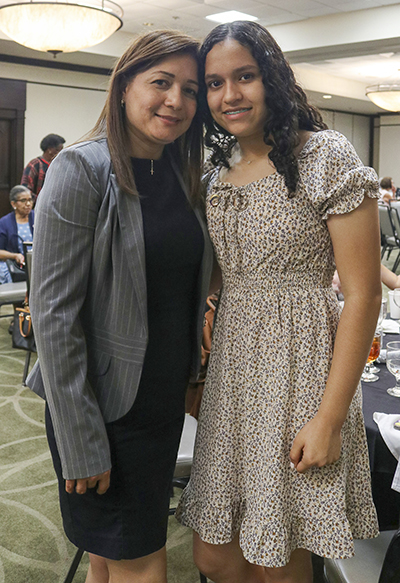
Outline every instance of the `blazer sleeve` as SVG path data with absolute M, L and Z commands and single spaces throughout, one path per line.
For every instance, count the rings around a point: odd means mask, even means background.
M 61 151 L 50 167 L 36 208 L 30 304 L 41 373 L 46 397 L 52 420 L 65 479 L 77 479 L 96 475 L 111 468 L 109 445 L 105 425 L 98 403 L 87 379 L 87 351 L 86 342 L 80 319 L 80 313 L 85 299 L 92 256 L 95 225 L 102 198 L 96 171 L 79 147 Z
M 1 219 L 0 220 L 0 249 L 3 250 L 8 250 L 7 248 L 8 238 L 8 234 L 6 216 Z
M 17 224 L 15 218 L 14 211 L 5 216 L 0 219 L 0 249 L 13 253 L 17 253 L 18 251 Z

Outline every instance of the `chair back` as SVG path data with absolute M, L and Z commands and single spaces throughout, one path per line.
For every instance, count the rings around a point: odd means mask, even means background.
M 325 580 L 329 583 L 399 583 L 400 579 L 400 530 L 396 531 L 385 531 L 380 533 L 378 538 L 354 541 L 355 549 L 355 553 L 354 557 L 347 559 L 325 559 Z
M 389 211 L 390 215 L 390 219 L 392 223 L 393 230 L 396 241 L 398 244 L 400 241 L 400 218 L 398 209 L 390 206 Z
M 28 302 L 29 300 L 30 285 L 32 266 L 32 243 L 28 242 L 23 242 L 24 255 L 25 259 L 26 282 L 27 288 L 27 292 Z
M 391 541 L 386 553 L 378 583 L 399 583 L 400 579 L 400 528 L 394 535 Z
M 395 235 L 392 223 L 390 216 L 390 208 L 385 205 L 379 205 L 379 215 L 380 227 L 382 235 L 386 238 L 395 237 Z

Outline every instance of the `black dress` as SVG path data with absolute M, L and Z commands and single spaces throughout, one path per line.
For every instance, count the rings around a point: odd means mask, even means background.
M 202 231 L 167 157 L 157 160 L 131 159 L 140 199 L 143 218 L 146 262 L 147 301 L 149 340 L 137 397 L 130 411 L 120 419 L 106 425 L 110 443 L 112 463 L 110 489 L 103 495 L 98 495 L 93 489 L 82 495 L 66 493 L 50 416 L 46 407 L 46 423 L 49 443 L 59 481 L 60 502 L 65 532 L 70 540 L 78 547 L 110 559 L 133 559 L 153 553 L 165 545 L 168 515 L 170 489 L 184 417 L 186 388 L 188 384 L 193 348 L 192 340 L 196 314 L 196 291 L 204 245 Z

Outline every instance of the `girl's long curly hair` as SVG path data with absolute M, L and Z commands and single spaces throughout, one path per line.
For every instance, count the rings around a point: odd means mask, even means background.
M 219 25 L 208 34 L 203 43 L 200 52 L 201 67 L 200 78 L 204 80 L 205 64 L 207 55 L 215 45 L 227 39 L 233 39 L 249 50 L 259 67 L 265 89 L 265 99 L 268 113 L 268 117 L 264 126 L 264 142 L 272 147 L 269 156 L 277 171 L 284 177 L 290 198 L 294 196 L 299 178 L 298 164 L 294 151 L 299 144 L 299 130 L 319 131 L 327 128 L 319 111 L 307 102 L 307 97 L 296 81 L 292 70 L 275 40 L 265 28 L 255 22 L 238 21 Z M 237 139 L 214 121 L 205 99 L 203 96 L 202 105 L 205 122 L 205 143 L 212 151 L 211 160 L 214 165 L 221 164 L 229 169 L 229 158 Z

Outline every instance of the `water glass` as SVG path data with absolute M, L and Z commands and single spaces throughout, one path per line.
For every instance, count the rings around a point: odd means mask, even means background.
M 389 372 L 395 376 L 396 380 L 396 386 L 390 388 L 386 391 L 392 396 L 396 397 L 400 397 L 400 341 L 394 341 L 388 343 L 386 347 L 386 365 Z

